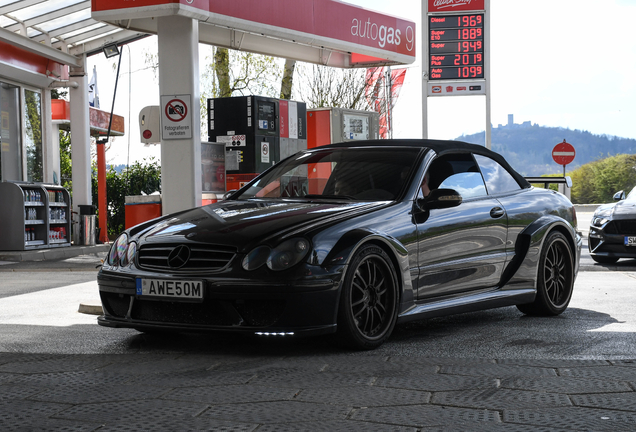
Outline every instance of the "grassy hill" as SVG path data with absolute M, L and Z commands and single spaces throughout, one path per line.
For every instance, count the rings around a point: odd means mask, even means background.
M 546 174 L 562 174 L 563 168 L 552 160 L 551 152 L 555 145 L 565 140 L 574 146 L 576 151 L 576 156 L 572 164 L 566 167 L 567 171 L 571 171 L 583 165 L 609 156 L 621 154 L 636 154 L 636 140 L 605 135 L 597 135 L 584 131 L 561 128 L 532 125 L 528 123 L 522 124 L 511 124 L 492 129 L 492 149 L 503 155 L 518 172 L 526 176 L 538 176 Z M 459 136 L 457 140 L 484 145 L 484 132 L 475 134 Z

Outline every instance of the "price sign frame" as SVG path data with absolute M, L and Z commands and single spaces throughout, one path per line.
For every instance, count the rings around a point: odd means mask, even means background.
M 485 96 L 486 113 L 485 124 L 485 146 L 491 148 L 492 123 L 491 118 L 490 61 L 490 8 L 491 0 L 423 0 L 421 12 L 422 31 L 421 36 L 421 44 L 423 53 L 422 122 L 422 137 L 428 138 L 428 97 L 459 96 Z
M 485 12 L 463 12 L 459 13 L 429 14 L 428 21 L 428 28 L 429 42 L 428 47 L 429 81 L 459 80 L 459 81 L 485 79 L 485 51 L 486 47 L 485 34 Z

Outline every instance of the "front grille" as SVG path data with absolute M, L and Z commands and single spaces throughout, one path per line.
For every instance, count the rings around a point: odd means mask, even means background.
M 202 303 L 188 303 L 136 300 L 131 311 L 131 316 L 133 320 L 152 322 L 170 323 L 188 325 L 235 326 L 240 323 L 240 319 L 235 316 L 221 301 L 215 301 L 207 300 Z
M 105 292 L 100 292 L 102 304 L 107 315 L 122 319 L 126 318 L 133 297 L 131 317 L 137 324 L 150 323 L 159 323 L 189 325 L 228 327 L 246 326 L 255 327 L 265 327 L 274 325 L 283 314 L 287 303 L 283 300 L 270 299 L 235 300 L 205 299 L 202 303 L 182 302 L 174 302 L 139 299 L 129 295 Z
M 615 226 L 616 233 L 622 235 L 636 236 L 636 220 L 619 220 L 613 222 Z
M 190 254 L 189 258 L 185 264 L 179 267 L 174 267 L 170 265 L 168 259 L 172 251 L 177 247 L 182 246 L 179 244 L 143 244 L 138 251 L 137 264 L 141 269 L 155 271 L 160 271 L 173 273 L 186 272 L 190 273 L 195 272 L 213 272 L 220 271 L 227 267 L 236 253 L 235 248 L 213 245 L 187 244 L 190 250 Z
M 208 299 L 201 303 L 147 301 L 136 299 L 131 312 L 131 316 L 133 320 L 191 325 L 231 327 L 244 326 L 264 327 L 274 325 L 283 313 L 285 308 L 285 302 L 281 300 L 258 300 L 232 301 Z

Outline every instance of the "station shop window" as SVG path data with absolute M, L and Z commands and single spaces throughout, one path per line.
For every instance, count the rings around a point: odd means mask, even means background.
M 42 95 L 38 90 L 25 88 L 9 83 L 0 81 L 0 181 L 26 181 L 42 182 L 44 177 L 43 162 L 42 116 Z
M 20 119 L 20 87 L 3 82 L 0 82 L 0 114 L 1 118 L 0 131 L 1 146 L 0 153 L 0 181 L 22 181 L 22 153 Z
M 42 141 L 42 98 L 40 93 L 29 89 L 24 89 L 25 105 L 24 103 L 25 110 L 24 114 L 25 122 L 25 144 L 27 164 L 27 180 L 35 182 L 43 182 L 43 164 Z

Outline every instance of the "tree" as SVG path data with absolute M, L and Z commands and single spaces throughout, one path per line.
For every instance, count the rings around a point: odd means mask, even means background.
M 201 114 L 202 130 L 208 130 L 205 126 L 207 118 L 207 98 L 228 97 L 242 95 L 255 95 L 273 97 L 278 97 L 278 83 L 282 76 L 281 68 L 274 57 L 216 47 L 214 47 L 212 55 L 206 57 L 207 62 L 203 65 L 201 73 L 200 90 Z
M 366 110 L 371 107 L 365 96 L 367 85 L 365 70 L 357 69 L 341 69 L 318 65 L 310 65 L 302 62 L 296 69 L 298 76 L 299 86 L 297 86 L 295 94 L 311 108 L 337 107 L 349 109 Z
M 71 149 L 71 140 L 70 131 L 60 130 L 59 129 L 60 159 L 60 185 L 69 191 L 72 197 L 72 172 Z M 68 94 L 68 90 L 51 89 L 51 99 L 62 99 L 66 98 Z
M 69 131 L 59 130 L 60 154 L 60 184 L 72 194 L 72 171 L 71 148 L 71 136 Z
M 614 194 L 619 190 L 630 191 L 636 184 L 636 155 L 621 154 L 592 162 L 584 165 L 567 174 L 572 178 L 572 201 L 575 203 L 604 203 L 611 202 Z
M 113 239 L 125 229 L 125 197 L 128 195 L 135 195 L 150 194 L 156 191 L 161 192 L 161 169 L 158 163 L 153 157 L 148 160 L 144 159 L 143 163 L 137 162 L 126 169 L 119 173 L 111 165 L 107 171 L 106 179 L 107 187 L 108 231 L 109 238 Z M 97 175 L 96 173 L 97 169 L 95 164 L 93 164 L 92 187 L 92 196 L 93 202 L 97 202 L 98 198 Z
M 281 85 L 280 98 L 288 100 L 292 98 L 293 80 L 294 73 L 296 65 L 296 60 L 286 59 L 285 64 L 283 70 L 283 76 L 281 81 Z
M 301 64 L 298 69 L 300 82 L 295 91 L 297 98 L 307 103 L 308 108 L 336 107 L 355 110 L 374 111 L 380 115 L 380 138 L 392 138 L 391 127 L 391 115 L 392 109 L 395 104 L 406 73 L 406 69 L 390 69 L 382 67 L 363 69 L 341 69 L 318 65 Z

